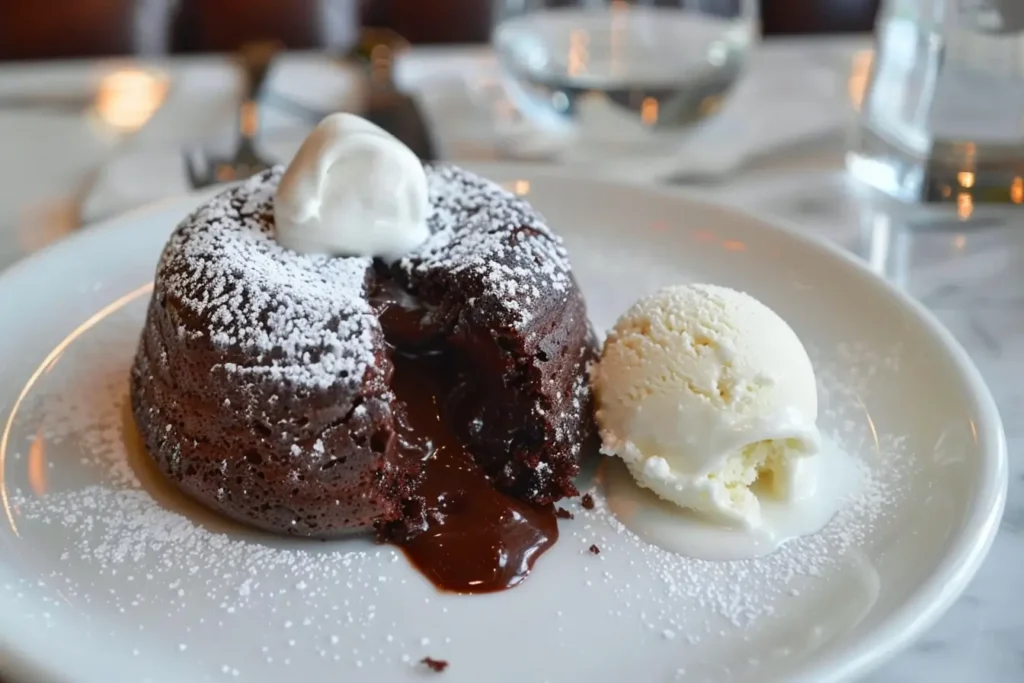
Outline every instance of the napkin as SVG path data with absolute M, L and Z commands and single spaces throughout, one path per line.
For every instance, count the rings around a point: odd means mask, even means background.
M 777 47 L 753 55 L 748 73 L 721 113 L 656 155 L 610 155 L 599 146 L 582 145 L 557 131 L 544 130 L 518 116 L 501 85 L 500 72 L 492 52 L 479 49 L 414 50 L 397 65 L 396 83 L 417 98 L 443 158 L 455 161 L 541 158 L 555 165 L 629 182 L 703 181 L 727 176 L 752 159 L 794 144 L 841 130 L 850 114 L 843 89 L 845 62 L 822 63 L 809 48 Z M 228 63 L 215 68 L 204 62 L 176 72 L 166 103 L 138 135 L 97 172 L 79 213 L 86 224 L 157 199 L 188 191 L 182 148 L 200 145 L 209 153 L 230 153 L 234 143 L 234 117 L 240 91 L 238 79 Z M 323 57 L 284 58 L 271 75 L 267 86 L 272 95 L 265 109 L 258 148 L 270 159 L 286 164 L 321 112 L 360 111 L 362 96 L 358 75 Z

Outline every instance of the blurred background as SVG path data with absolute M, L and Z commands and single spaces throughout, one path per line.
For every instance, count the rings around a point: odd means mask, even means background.
M 965 346 L 994 391 L 1017 464 L 1024 462 L 1024 390 L 1024 372 L 1024 0 L 0 0 L 0 271 L 61 238 L 151 202 L 207 188 L 289 160 L 314 124 L 331 111 L 357 112 L 394 135 L 421 157 L 481 165 L 518 163 L 629 184 L 669 187 L 806 232 L 844 248 L 934 312 Z M 978 680 L 987 683 L 1020 683 L 1024 627 L 1018 603 L 1005 597 L 1024 556 L 1024 471 L 1016 467 L 1008 507 L 1019 521 L 1000 535 L 976 585 L 918 648 L 896 658 L 869 683 Z
M 0 5 L 0 60 L 37 60 L 137 54 L 148 55 L 232 50 L 245 41 L 274 38 L 292 49 L 328 47 L 343 41 L 353 22 L 390 28 L 414 43 L 471 43 L 487 41 L 492 25 L 492 1 L 486 0 L 48 0 L 1 0 Z M 782 35 L 870 31 L 879 0 L 760 0 L 764 35 Z M 724 13 L 731 13 L 739 0 L 704 0 L 703 4 L 718 7 Z M 681 0 L 655 0 L 654 5 L 679 5 Z

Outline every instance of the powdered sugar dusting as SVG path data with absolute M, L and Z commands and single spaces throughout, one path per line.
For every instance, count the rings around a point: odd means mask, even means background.
M 403 652 L 418 652 L 411 639 L 397 638 L 387 654 L 379 645 L 363 642 L 359 635 L 380 619 L 376 603 L 392 584 L 405 581 L 388 568 L 398 566 L 399 552 L 363 538 L 329 545 L 313 542 L 280 540 L 247 532 L 189 504 L 137 460 L 143 453 L 130 453 L 125 433 L 128 410 L 127 376 L 143 311 L 139 301 L 84 336 L 53 368 L 36 385 L 23 406 L 19 422 L 30 425 L 19 438 L 28 450 L 41 443 L 40 451 L 81 452 L 77 461 L 63 463 L 62 470 L 80 467 L 92 472 L 87 478 L 100 483 L 81 488 L 61 489 L 59 475 L 53 478 L 45 495 L 37 483 L 14 487 L 9 491 L 17 519 L 26 529 L 36 525 L 55 528 L 63 540 L 53 551 L 51 570 L 42 574 L 37 587 L 56 587 L 63 599 L 45 598 L 47 610 L 60 610 L 68 602 L 110 610 L 142 631 L 161 626 L 153 622 L 154 611 L 164 620 L 182 624 L 180 636 L 172 644 L 175 652 L 196 656 L 195 633 L 210 631 L 221 634 L 254 610 L 268 610 L 275 618 L 268 635 L 285 629 L 301 632 L 303 640 L 314 642 L 316 655 L 334 662 L 396 663 Z M 259 667 L 286 666 L 292 657 L 282 655 L 282 648 L 296 648 L 296 639 L 283 643 L 270 636 Z M 224 664 L 228 675 L 246 671 L 246 662 L 234 660 Z M 7 589 L 20 600 L 26 595 L 26 582 L 7 584 Z
M 336 382 L 357 386 L 375 359 L 375 342 L 381 329 L 365 297 L 372 260 L 297 253 L 281 246 L 275 239 L 273 217 L 274 194 L 283 170 L 278 166 L 208 201 L 178 227 L 162 255 L 158 277 L 182 335 L 195 339 L 208 335 L 214 347 L 224 350 L 238 349 L 246 353 L 247 364 L 224 363 L 228 375 L 273 377 L 304 386 L 326 387 Z M 400 268 L 422 275 L 436 270 L 451 276 L 469 274 L 498 322 L 521 330 L 530 320 L 530 312 L 551 297 L 565 298 L 571 287 L 570 263 L 564 245 L 527 203 L 486 180 L 455 167 L 427 167 L 431 205 L 428 223 L 433 236 L 400 263 Z
M 174 629 L 165 649 L 189 661 L 200 661 L 212 641 L 219 658 L 207 662 L 212 677 L 248 677 L 256 670 L 268 680 L 287 680 L 300 662 L 328 661 L 343 679 L 356 670 L 377 681 L 400 671 L 416 675 L 415 664 L 427 655 L 451 661 L 452 672 L 467 664 L 466 648 L 473 642 L 465 627 L 482 601 L 438 595 L 411 571 L 398 552 L 357 539 L 328 544 L 304 541 L 279 541 L 243 531 L 151 487 L 133 468 L 123 437 L 128 369 L 142 312 L 141 302 L 77 341 L 31 393 L 15 435 L 28 448 L 34 439 L 79 450 L 81 461 L 62 465 L 87 467 L 92 486 L 51 489 L 42 498 L 23 482 L 11 493 L 24 534 L 43 527 L 62 540 L 43 579 L 76 603 L 117 615 L 120 624 L 133 630 Z M 604 508 L 599 490 L 594 489 L 595 507 L 587 511 L 574 501 L 561 502 L 576 518 L 561 521 L 563 538 L 530 580 L 562 596 L 549 604 L 534 605 L 545 652 L 566 654 L 580 623 L 601 622 L 613 637 L 627 637 L 639 647 L 669 647 L 681 655 L 702 652 L 709 642 L 738 635 L 751 639 L 821 591 L 856 557 L 868 551 L 874 532 L 897 514 L 915 466 L 901 438 L 880 433 L 877 452 L 859 401 L 870 385 L 871 368 L 896 367 L 896 361 L 851 345 L 827 354 L 834 364 L 816 363 L 823 395 L 821 416 L 827 430 L 854 453 L 877 456 L 864 461 L 866 485 L 822 533 L 789 543 L 768 558 L 736 562 L 705 562 L 678 557 L 647 545 L 623 528 Z M 507 608 L 520 610 L 530 591 L 509 591 Z M 503 595 L 488 608 L 506 609 Z
M 776 612 L 778 599 L 800 594 L 791 592 L 798 579 L 822 577 L 843 563 L 842 557 L 865 542 L 878 519 L 899 494 L 876 472 L 864 466 L 865 484 L 857 496 L 847 501 L 841 511 L 822 532 L 786 543 L 778 552 L 759 559 L 721 562 L 684 558 L 643 542 L 617 520 L 608 510 L 599 489 L 591 490 L 596 505 L 590 511 L 578 506 L 570 509 L 584 524 L 573 528 L 573 536 L 583 550 L 595 542 L 604 550 L 615 536 L 625 539 L 625 545 L 636 547 L 636 562 L 655 579 L 653 583 L 646 583 L 648 590 L 663 596 L 659 607 L 646 616 L 650 628 L 683 630 L 691 623 L 695 612 L 719 617 L 733 627 L 746 629 Z M 619 597 L 637 599 L 636 594 L 624 589 Z
M 224 350 L 238 349 L 246 353 L 247 364 L 225 363 L 223 367 L 232 376 L 270 376 L 304 386 L 328 387 L 338 382 L 357 387 L 374 358 L 374 340 L 380 329 L 365 296 L 370 259 L 298 254 L 279 245 L 274 237 L 273 196 L 282 172 L 280 168 L 266 172 L 208 201 L 178 227 L 165 249 L 157 273 L 165 297 L 180 335 L 198 339 L 208 334 L 214 347 Z
M 452 166 L 438 166 L 427 169 L 432 212 L 427 222 L 433 235 L 398 265 L 407 272 L 422 275 L 433 272 L 470 275 L 479 289 L 467 296 L 487 299 L 487 308 L 505 319 L 501 322 L 522 330 L 531 319 L 524 306 L 532 308 L 542 304 L 546 297 L 564 298 L 570 291 L 571 279 L 568 255 L 560 238 L 551 231 L 540 216 L 528 203 L 489 181 Z
M 831 363 L 815 362 L 822 401 L 820 423 L 845 450 L 860 455 L 858 462 L 864 485 L 846 501 L 829 524 L 819 533 L 789 541 L 774 553 L 762 558 L 722 562 L 684 558 L 641 541 L 611 513 L 599 486 L 590 491 L 595 504 L 590 510 L 578 505 L 570 508 L 577 519 L 583 519 L 582 527 L 573 527 L 573 536 L 582 552 L 595 541 L 603 549 L 615 541 L 635 549 L 635 563 L 656 579 L 647 589 L 660 596 L 657 608 L 644 616 L 649 629 L 679 631 L 691 623 L 693 610 L 714 615 L 732 627 L 748 630 L 779 611 L 779 602 L 800 596 L 809 580 L 820 580 L 850 565 L 850 556 L 858 556 L 878 526 L 893 518 L 909 490 L 918 466 L 906 451 L 906 437 L 874 433 L 864 419 L 862 397 L 871 379 L 880 369 L 897 370 L 901 349 L 897 346 L 881 357 L 863 345 L 842 345 L 833 351 Z M 689 633 L 690 643 L 718 632 L 714 620 L 708 620 L 704 633 Z M 638 600 L 635 590 L 627 585 L 622 599 Z

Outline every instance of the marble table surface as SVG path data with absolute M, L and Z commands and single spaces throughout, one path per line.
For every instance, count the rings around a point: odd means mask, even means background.
M 843 174 L 844 121 L 838 121 L 834 131 L 758 157 L 727 178 L 685 190 L 833 239 L 869 260 L 879 271 L 925 303 L 960 339 L 987 380 L 1000 407 L 1009 443 L 1011 481 L 1005 516 L 990 555 L 973 584 L 943 619 L 912 647 L 866 678 L 868 683 L 959 683 L 965 680 L 1006 683 L 1024 680 L 1024 596 L 1017 588 L 1024 559 L 1024 381 L 1024 254 L 1024 213 L 995 213 L 983 220 L 962 220 L 959 216 L 889 206 L 859 189 Z M 80 207 L 101 167 L 130 147 L 131 121 L 115 130 L 97 114 L 97 90 L 106 74 L 138 65 L 107 61 L 0 67 L 0 269 L 79 228 Z M 839 92 L 857 86 L 849 66 L 862 60 L 869 40 L 799 40 L 763 47 L 765 51 L 789 50 L 800 63 L 831 63 Z M 478 51 L 436 50 L 410 54 L 410 63 L 420 59 L 433 73 L 439 64 L 473 66 Z M 173 88 L 176 75 L 190 69 L 224 68 L 223 60 L 208 58 L 155 63 Z M 177 134 L 165 115 L 155 138 L 172 142 Z M 461 149 L 452 156 L 487 158 Z M 148 125 L 158 128 L 156 116 Z

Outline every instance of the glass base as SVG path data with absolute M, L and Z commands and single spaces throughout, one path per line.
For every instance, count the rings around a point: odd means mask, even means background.
M 963 142 L 935 141 L 927 156 L 911 151 L 893 142 L 862 123 L 855 132 L 846 156 L 847 167 L 852 177 L 900 201 L 916 203 L 948 203 L 952 204 L 997 203 L 1024 205 L 1024 146 L 998 146 Z

